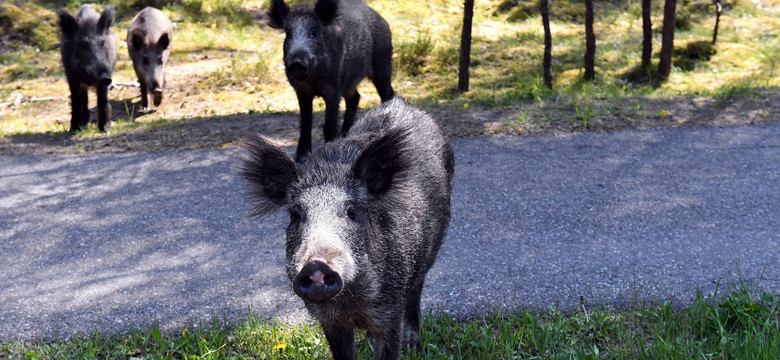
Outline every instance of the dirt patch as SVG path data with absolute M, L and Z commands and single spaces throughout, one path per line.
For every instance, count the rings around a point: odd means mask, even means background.
M 732 126 L 780 121 L 780 90 L 772 88 L 753 91 L 751 94 L 728 101 L 694 97 L 664 98 L 595 99 L 579 102 L 520 103 L 498 108 L 444 104 L 421 106 L 435 116 L 446 133 L 451 137 L 536 134 L 590 131 L 610 131 L 630 129 L 648 129 L 664 127 L 703 126 Z M 161 121 L 153 126 L 121 133 L 86 136 L 71 136 L 65 132 L 41 135 L 35 134 L 17 135 L 0 138 L 0 154 L 5 155 L 95 152 L 149 151 L 179 149 L 235 147 L 250 133 L 260 133 L 284 145 L 296 144 L 298 136 L 298 114 L 293 112 L 283 113 L 257 113 L 195 117 L 172 121 Z M 321 129 L 324 113 L 315 113 L 315 129 L 312 134 L 315 146 L 323 140 Z M 121 111 L 122 104 L 115 104 L 114 112 Z

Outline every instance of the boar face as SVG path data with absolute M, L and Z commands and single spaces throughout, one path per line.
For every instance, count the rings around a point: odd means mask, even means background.
M 87 85 L 107 86 L 111 84 L 111 78 L 116 57 L 116 39 L 111 29 L 114 19 L 114 10 L 110 8 L 105 9 L 99 16 L 95 10 L 88 6 L 81 6 L 76 19 L 63 9 L 58 10 L 62 32 L 63 61 L 66 71 L 81 82 Z
M 325 27 L 329 26 L 336 16 L 337 12 L 337 1 L 331 0 L 320 0 L 315 4 L 307 3 L 296 5 L 292 9 L 282 0 L 273 0 L 270 13 L 271 19 L 269 26 L 284 30 L 286 35 L 283 46 L 285 67 L 288 78 L 291 82 L 308 80 L 313 75 L 318 73 L 317 69 L 324 66 L 327 57 L 324 34 Z
M 361 210 L 350 198 L 345 189 L 338 186 L 324 184 L 302 190 L 299 194 L 295 194 L 288 209 L 290 216 L 290 222 L 287 229 L 287 263 L 288 275 L 293 282 L 293 290 L 306 301 L 321 302 L 339 294 L 345 284 L 349 286 L 356 278 L 359 261 L 365 258 L 365 227 L 358 219 L 358 214 Z
M 280 207 L 286 208 L 290 217 L 287 233 L 286 252 L 288 277 L 292 280 L 293 290 L 307 302 L 322 303 L 336 296 L 345 288 L 360 287 L 364 290 L 375 285 L 359 280 L 366 276 L 365 271 L 372 268 L 370 253 L 380 253 L 371 248 L 379 245 L 378 222 L 383 221 L 378 208 L 382 198 L 403 175 L 404 159 L 401 149 L 404 135 L 401 131 L 389 133 L 372 142 L 365 150 L 353 149 L 345 152 L 338 148 L 324 149 L 320 157 L 310 162 L 297 164 L 281 149 L 260 138 L 252 138 L 248 144 L 252 157 L 244 169 L 244 175 L 253 185 L 252 194 L 256 201 L 255 215 L 262 215 Z

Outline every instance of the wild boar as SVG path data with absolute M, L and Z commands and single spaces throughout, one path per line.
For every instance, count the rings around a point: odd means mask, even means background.
M 58 10 L 59 23 L 62 33 L 60 46 L 63 65 L 71 94 L 71 108 L 72 112 L 70 133 L 86 128 L 89 121 L 88 94 L 88 87 L 96 86 L 97 102 L 98 127 L 101 132 L 107 131 L 111 124 L 111 116 L 108 101 L 108 88 L 112 81 L 112 74 L 117 60 L 117 36 L 111 28 L 114 21 L 114 10 L 106 6 L 100 15 L 91 5 L 82 5 L 76 13 L 75 19 L 64 7 Z
M 260 137 L 249 138 L 247 145 L 249 155 L 241 170 L 250 186 L 250 196 L 256 204 L 253 213 L 259 217 L 283 207 L 290 215 L 286 238 L 286 270 L 294 291 L 301 298 L 311 314 L 321 322 L 334 359 L 356 359 L 355 327 L 365 328 L 373 339 L 375 359 L 397 359 L 403 347 L 419 349 L 420 303 L 425 275 L 431 267 L 445 235 L 450 217 L 450 201 L 454 168 L 454 155 L 448 140 L 430 116 L 400 99 L 394 99 L 368 112 L 357 121 L 346 136 L 326 144 L 298 164 L 281 148 Z
M 173 28 L 172 23 L 160 10 L 152 7 L 146 7 L 133 18 L 129 26 L 127 34 L 127 44 L 129 55 L 140 84 L 141 94 L 141 104 L 144 109 L 149 109 L 148 98 L 149 91 L 153 94 L 153 101 L 155 106 L 159 106 L 162 100 L 165 83 L 165 70 L 170 52 L 169 44 L 172 39 Z
M 315 3 L 301 3 L 290 8 L 283 0 L 272 0 L 269 15 L 271 19 L 269 26 L 285 30 L 284 51 L 284 61 L 287 77 L 297 96 L 300 110 L 300 135 L 295 157 L 298 161 L 311 151 L 312 111 L 312 101 L 315 96 L 322 97 L 326 105 L 324 128 L 324 138 L 326 142 L 334 140 L 339 134 L 338 127 L 339 104 L 343 96 L 346 106 L 341 133 L 347 133 L 354 122 L 360 97 L 356 86 L 368 76 L 375 85 L 382 102 L 393 99 L 394 91 L 391 85 L 392 71 L 392 45 L 391 34 L 388 24 L 380 15 L 361 0 L 319 0 Z

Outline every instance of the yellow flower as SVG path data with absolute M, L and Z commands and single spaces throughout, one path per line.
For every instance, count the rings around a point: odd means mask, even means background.
M 284 350 L 287 346 L 287 344 L 283 343 L 281 343 L 276 345 L 271 349 L 278 350 Z
M 468 108 L 469 106 L 469 104 L 468 103 L 464 103 L 464 108 Z

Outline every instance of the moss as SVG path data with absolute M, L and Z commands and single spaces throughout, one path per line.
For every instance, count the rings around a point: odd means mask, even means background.
M 676 47 L 674 50 L 674 60 L 673 58 L 674 65 L 685 71 L 689 71 L 694 70 L 699 63 L 706 62 L 710 60 L 712 56 L 716 54 L 716 47 L 709 41 L 696 41 L 690 42 L 684 47 Z
M 675 26 L 678 30 L 682 30 L 684 31 L 692 29 L 692 23 L 693 21 L 691 12 L 685 7 L 681 7 L 683 8 L 678 8 L 676 13 L 675 20 Z
M 506 0 L 497 3 L 494 8 L 493 14 L 507 14 L 507 21 L 524 21 L 530 18 L 541 16 L 539 0 Z M 579 24 L 584 23 L 584 12 L 585 6 L 582 0 L 574 1 L 551 1 L 549 4 L 551 21 L 560 21 L 577 23 Z
M 509 12 L 507 19 L 509 21 L 523 21 L 536 15 L 538 10 L 526 5 L 527 6 L 517 6 L 512 8 Z
M 6 3 L 0 6 L 0 43 L 11 49 L 17 49 L 23 47 L 24 45 L 36 47 L 41 50 L 45 50 L 58 42 L 59 34 L 56 17 L 53 11 L 47 9 L 30 3 L 25 3 L 20 6 Z
M 423 72 L 428 62 L 428 58 L 435 46 L 435 44 L 430 34 L 426 32 L 418 33 L 417 37 L 409 41 L 402 41 L 394 46 L 394 69 L 400 69 L 407 72 L 410 76 L 417 76 Z

